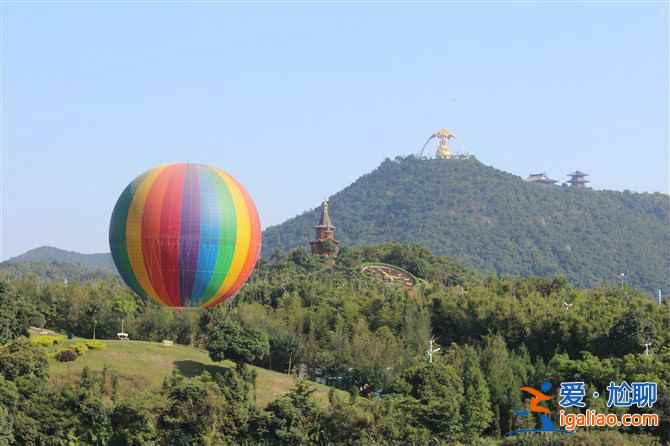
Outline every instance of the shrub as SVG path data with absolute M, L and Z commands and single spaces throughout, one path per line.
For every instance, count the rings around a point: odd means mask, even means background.
M 56 355 L 56 359 L 61 362 L 69 362 L 73 361 L 79 356 L 77 352 L 73 349 L 66 349 L 59 351 Z
M 86 340 L 85 343 L 86 347 L 91 350 L 97 350 L 102 349 L 106 347 L 106 345 L 104 342 L 97 340 Z
M 59 335 L 37 335 L 31 337 L 30 340 L 33 345 L 37 345 L 43 347 L 50 347 L 58 344 L 62 342 L 65 338 L 65 336 Z
M 83 355 L 88 349 L 86 342 L 82 341 L 78 341 L 70 346 L 70 349 L 74 350 L 79 356 Z

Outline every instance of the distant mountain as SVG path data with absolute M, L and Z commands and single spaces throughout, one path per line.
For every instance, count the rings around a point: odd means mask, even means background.
M 330 213 L 342 246 L 378 243 L 393 240 L 418 242 L 436 254 L 449 256 L 475 268 L 499 273 L 529 276 L 564 275 L 580 286 L 617 281 L 622 271 L 628 284 L 654 293 L 659 287 L 670 293 L 670 197 L 664 194 L 603 191 L 529 183 L 514 175 L 486 166 L 474 159 L 430 160 L 408 157 L 384 161 L 378 168 L 331 197 Z M 307 247 L 320 212 L 317 208 L 263 231 L 263 255 L 267 256 L 276 250 L 286 251 L 299 246 Z
M 395 240 L 419 243 L 439 255 L 446 255 L 476 269 L 507 275 L 537 276 L 564 275 L 577 285 L 592 286 L 604 282 L 616 282 L 623 271 L 626 284 L 655 293 L 658 288 L 670 293 L 670 197 L 664 194 L 603 191 L 529 183 L 516 176 L 484 165 L 475 159 L 431 160 L 410 157 L 384 161 L 378 168 L 331 197 L 330 213 L 342 246 L 373 244 Z M 0 272 L 22 274 L 28 271 L 48 279 L 86 280 L 117 273 L 109 253 L 84 254 L 42 246 L 0 264 Z M 301 246 L 308 248 L 320 210 L 315 208 L 279 225 L 267 228 L 263 234 L 263 256 L 267 257 L 276 250 L 285 251 Z
M 117 274 L 110 254 L 106 253 L 84 254 L 60 249 L 53 247 L 44 246 L 30 250 L 25 253 L 0 263 L 0 271 L 14 276 L 31 273 L 48 280 L 88 280 Z
M 53 247 L 47 246 L 43 246 L 28 251 L 18 256 L 11 258 L 4 263 L 25 263 L 29 262 L 64 263 L 79 265 L 91 269 L 97 269 L 112 272 L 116 271 L 113 261 L 109 253 L 104 253 L 84 254 L 73 251 L 68 251 Z

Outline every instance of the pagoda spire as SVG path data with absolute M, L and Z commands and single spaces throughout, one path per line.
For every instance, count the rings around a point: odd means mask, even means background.
M 321 206 L 321 217 L 319 223 L 315 227 L 316 236 L 314 241 L 310 242 L 311 248 L 311 252 L 314 254 L 326 256 L 335 256 L 339 250 L 339 243 L 334 237 L 335 227 L 332 223 L 329 213 L 329 203 L 326 199 Z
M 324 228 L 335 229 L 331 222 L 329 214 L 329 203 L 327 198 L 322 204 L 321 209 L 321 219 L 319 225 L 315 226 L 318 228 Z

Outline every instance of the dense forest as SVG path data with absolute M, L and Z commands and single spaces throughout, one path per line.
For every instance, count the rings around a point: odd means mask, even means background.
M 395 240 L 419 243 L 435 254 L 449 256 L 471 267 L 504 275 L 541 276 L 564 275 L 579 286 L 594 286 L 613 281 L 623 272 L 628 284 L 655 294 L 658 289 L 670 290 L 670 230 L 670 198 L 666 194 L 586 190 L 528 183 L 515 176 L 484 165 L 475 159 L 419 159 L 411 156 L 383 162 L 378 168 L 331 197 L 330 208 L 338 239 L 346 246 L 376 243 Z M 263 235 L 263 253 L 266 258 L 276 250 L 287 250 L 306 245 L 313 236 L 313 227 L 318 220 L 318 209 L 314 209 L 279 225 L 267 228 Z
M 191 445 L 247 444 L 284 445 L 320 444 L 371 445 L 534 444 L 617 445 L 650 445 L 670 441 L 670 308 L 667 301 L 659 305 L 629 285 L 604 285 L 590 289 L 577 288 L 563 277 L 503 277 L 475 271 L 448 258 L 434 255 L 418 245 L 390 243 L 344 249 L 335 260 L 312 256 L 301 248 L 284 254 L 279 252 L 260 262 L 251 280 L 233 301 L 208 311 L 176 312 L 137 298 L 115 277 L 68 283 L 41 280 L 28 274 L 0 278 L 0 444 Z M 167 376 L 161 389 L 120 398 L 111 389 L 105 371 L 85 369 L 74 385 L 50 382 L 46 349 L 27 336 L 30 325 L 84 338 L 113 338 L 122 319 L 133 339 L 169 340 L 207 349 L 213 361 L 233 360 L 237 367 L 188 378 L 177 373 Z M 604 412 L 652 412 L 660 415 L 661 426 L 648 428 L 578 428 L 575 436 L 503 436 L 513 428 L 534 426 L 534 419 L 514 416 L 512 410 L 528 407 L 520 386 L 538 387 L 545 379 L 555 383 L 578 380 L 604 393 L 609 381 L 649 381 L 658 383 L 658 402 L 650 409 L 606 408 L 603 399 L 585 397 L 589 408 Z M 347 392 L 331 392 L 327 405 L 316 404 L 308 382 L 300 380 L 292 391 L 262 408 L 252 398 L 255 379 L 250 364 L 323 382 Z M 416 286 L 407 289 L 361 273 L 361 265 L 376 261 L 402 268 L 417 277 Z M 433 335 L 441 349 L 429 364 L 425 352 Z M 77 355 L 59 352 L 59 358 L 76 361 Z M 556 398 L 549 405 L 556 414 Z

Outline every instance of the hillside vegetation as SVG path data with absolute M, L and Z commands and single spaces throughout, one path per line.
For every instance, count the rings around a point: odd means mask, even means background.
M 68 251 L 53 247 L 44 246 L 30 250 L 25 253 L 0 263 L 0 271 L 7 275 L 15 277 L 31 274 L 45 280 L 51 280 L 62 281 L 66 279 L 72 281 L 88 281 L 102 278 L 118 274 L 109 253 L 83 254 L 72 251 Z
M 385 161 L 378 168 L 331 197 L 330 208 L 338 239 L 346 246 L 377 243 L 394 240 L 416 242 L 440 255 L 446 255 L 474 268 L 506 275 L 541 276 L 564 275 L 578 286 L 594 286 L 604 282 L 615 282 L 623 271 L 629 285 L 654 293 L 659 289 L 670 290 L 670 198 L 663 194 L 587 190 L 527 183 L 518 177 L 484 165 L 475 159 L 459 160 L 420 159 L 409 157 Z M 320 210 L 315 209 L 265 230 L 263 241 L 263 254 L 267 257 L 277 250 L 289 250 L 299 246 L 308 246 Z
M 487 444 L 501 446 L 546 444 L 546 437 L 506 438 L 509 430 L 536 426 L 534 417 L 516 417 L 513 412 L 529 406 L 520 386 L 537 387 L 546 380 L 554 384 L 547 405 L 556 421 L 558 410 L 558 383 L 580 381 L 586 385 L 585 408 L 609 413 L 658 414 L 659 425 L 645 428 L 577 429 L 576 435 L 561 437 L 560 445 L 658 445 L 670 442 L 670 301 L 660 305 L 632 287 L 606 286 L 588 289 L 574 288 L 565 278 L 502 278 L 473 271 L 447 258 L 435 256 L 418 245 L 391 243 L 343 249 L 335 260 L 310 255 L 302 248 L 261 261 L 250 281 L 233 301 L 210 310 L 177 311 L 163 308 L 132 294 L 117 278 L 66 284 L 23 277 L 0 280 L 0 439 L 9 438 L 9 444 L 185 445 L 349 445 L 354 446 Z M 106 349 L 92 344 L 80 356 L 75 347 L 58 351 L 60 363 L 48 358 L 58 346 L 34 344 L 23 338 L 31 325 L 84 338 L 113 337 L 123 320 L 133 343 L 110 342 Z M 659 399 L 650 407 L 608 408 L 604 398 L 590 397 L 596 391 L 605 396 L 610 382 L 657 382 Z M 404 269 L 418 279 L 410 289 L 361 273 L 362 266 L 379 262 Z M 299 382 L 283 394 L 297 373 L 341 389 L 324 395 L 325 388 Z M 429 364 L 425 352 L 433 336 L 441 349 Z M 148 342 L 164 339 L 183 345 L 171 348 Z

